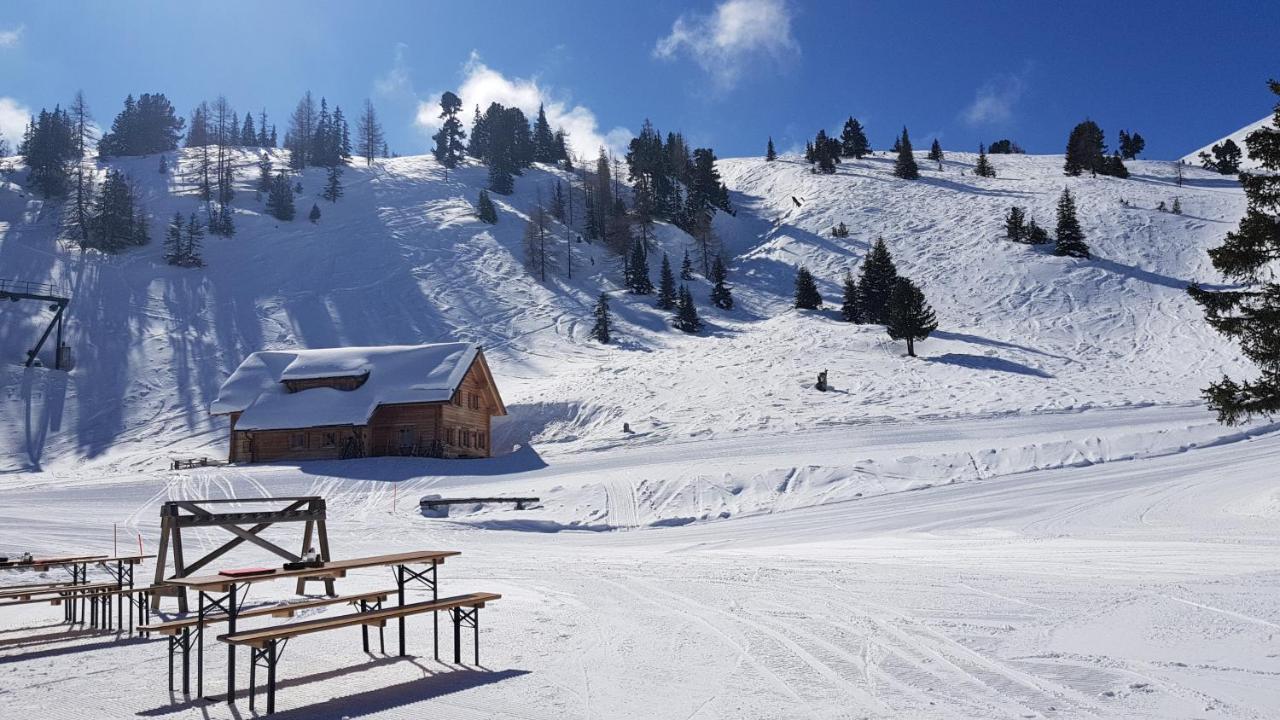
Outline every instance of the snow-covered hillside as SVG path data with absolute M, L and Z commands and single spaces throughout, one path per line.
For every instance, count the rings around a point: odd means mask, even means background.
M 1210 153 L 1213 145 L 1220 144 L 1230 139 L 1239 147 L 1243 156 L 1240 164 L 1241 170 L 1251 170 L 1259 168 L 1259 164 L 1250 158 L 1245 140 L 1251 133 L 1264 127 L 1274 127 L 1274 118 L 1272 114 L 1267 116 L 1188 154 L 1182 157 L 1182 161 L 1199 167 L 1201 163 L 1200 153 Z
M 181 173 L 160 175 L 154 157 L 114 161 L 138 182 L 153 219 L 153 245 L 117 256 L 82 253 L 56 241 L 54 206 L 25 192 L 13 171 L 0 189 L 0 275 L 56 283 L 72 292 L 69 331 L 77 366 L 69 375 L 16 365 L 39 327 L 29 307 L 7 309 L 0 319 L 0 345 L 9 355 L 0 407 L 6 469 L 58 469 L 85 463 L 121 470 L 161 466 L 168 453 L 225 454 L 226 424 L 207 415 L 217 387 L 246 354 L 259 349 L 471 340 L 484 344 L 512 413 L 499 432 L 507 448 L 533 440 L 545 447 L 587 448 L 763 433 L 925 418 L 1061 412 L 1100 407 L 1195 404 L 1206 380 L 1242 369 L 1182 291 L 1188 280 L 1216 281 L 1204 251 L 1218 241 L 1244 209 L 1235 181 L 1193 169 L 1177 188 L 1169 163 L 1134 161 L 1131 179 L 1063 177 L 1058 156 L 998 156 L 994 180 L 971 175 L 972 156 L 950 153 L 941 171 L 924 159 L 919 183 L 893 179 L 886 156 L 843 163 L 835 176 L 814 175 L 797 158 L 724 160 L 720 164 L 738 215 L 719 215 L 715 227 L 730 260 L 737 310 L 717 312 L 705 302 L 709 286 L 699 278 L 693 288 L 709 328 L 697 337 L 674 332 L 650 298 L 617 292 L 617 262 L 598 245 L 573 243 L 573 279 L 561 268 L 542 285 L 521 267 L 522 220 L 559 174 L 536 168 L 517 180 L 517 194 L 497 198 L 501 221 L 492 227 L 475 220 L 473 203 L 485 180 L 485 168 L 471 165 L 448 175 L 430 156 L 401 158 L 346 171 L 346 195 L 335 205 L 318 199 L 323 170 L 305 171 L 298 221 L 281 223 L 264 214 L 251 189 L 254 155 L 243 154 L 234 238 L 207 238 L 205 269 L 183 270 L 162 264 L 159 240 L 167 217 L 199 207 Z M 877 327 L 842 324 L 834 310 L 801 314 L 789 308 L 794 271 L 804 264 L 816 273 L 830 309 L 838 302 L 838 281 L 880 236 L 887 241 L 901 272 L 917 280 L 939 313 L 940 329 L 912 360 Z M 1095 260 L 1070 260 L 1000 239 L 1003 213 L 1014 203 L 1051 228 L 1055 200 L 1065 186 L 1075 193 Z M 604 348 L 586 339 L 592 300 L 601 289 L 615 291 L 619 344 Z M 677 260 L 691 240 L 672 226 L 659 226 L 659 244 Z M 824 368 L 837 392 L 818 394 L 809 387 Z M 852 229 L 848 239 L 830 238 L 829 228 L 842 220 Z M 324 214 L 317 225 L 301 219 L 315 200 Z M 1178 196 L 1184 215 L 1157 212 Z

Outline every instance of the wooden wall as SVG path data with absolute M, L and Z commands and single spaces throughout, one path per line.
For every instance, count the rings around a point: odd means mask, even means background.
M 386 455 L 407 454 L 402 448 L 400 437 L 402 429 L 410 432 L 414 442 L 406 451 L 424 455 L 439 439 L 441 403 L 418 403 L 413 404 L 380 405 L 374 412 L 369 423 L 371 443 L 367 448 L 368 455 Z
M 367 448 L 367 429 L 362 426 L 320 426 L 300 429 L 266 430 L 232 430 L 230 461 L 235 462 L 265 462 L 284 460 L 338 459 L 350 439 L 354 437 Z

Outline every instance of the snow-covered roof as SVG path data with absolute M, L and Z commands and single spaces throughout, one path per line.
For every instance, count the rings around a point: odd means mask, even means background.
M 408 346 L 359 347 L 256 352 L 247 357 L 222 386 L 210 409 L 213 414 L 241 413 L 235 428 L 245 430 L 365 424 L 380 404 L 435 402 L 449 401 L 479 352 L 476 344 L 459 342 Z M 332 377 L 349 377 L 368 373 L 368 379 L 353 391 L 320 387 L 290 393 L 282 381 Z

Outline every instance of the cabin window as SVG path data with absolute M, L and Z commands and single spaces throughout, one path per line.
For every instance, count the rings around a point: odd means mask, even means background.
M 290 433 L 290 450 L 301 450 L 306 449 L 307 445 L 306 439 L 306 433 Z
M 469 393 L 468 400 L 468 404 L 469 408 L 474 410 L 480 408 L 480 396 L 475 393 Z
M 462 394 L 460 390 L 453 395 L 451 399 L 451 404 L 458 407 L 462 407 Z
M 399 442 L 399 447 L 403 449 L 411 448 L 414 443 L 414 430 L 411 426 L 407 428 L 400 428 L 398 432 Z
M 454 427 L 450 427 L 446 429 L 446 443 L 450 445 L 456 445 L 456 431 Z
M 461 431 L 462 440 L 461 445 L 465 448 L 470 448 L 470 431 L 465 429 Z
M 327 448 L 332 448 L 337 446 L 337 437 L 335 432 L 326 432 L 322 434 L 322 447 Z
M 476 447 L 482 449 L 486 448 L 486 434 L 482 432 L 477 431 L 475 436 L 476 442 Z

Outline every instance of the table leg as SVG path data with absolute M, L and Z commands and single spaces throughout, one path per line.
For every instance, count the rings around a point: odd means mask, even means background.
M 206 594 L 203 590 L 199 590 L 198 621 L 196 632 L 197 660 L 196 664 L 197 684 L 197 698 L 203 698 L 203 641 L 206 598 Z
M 236 620 L 238 612 L 237 595 L 237 588 L 235 583 L 231 583 L 228 587 L 227 606 L 227 618 L 228 634 L 234 634 L 236 630 Z M 228 643 L 227 698 L 227 704 L 234 704 L 235 686 L 236 679 L 235 674 L 236 647 L 234 644 Z
M 402 608 L 405 604 L 405 573 L 406 569 L 404 565 L 397 565 L 397 571 L 398 593 L 398 603 Z M 406 633 L 405 617 L 401 616 L 398 620 L 399 642 L 399 655 L 403 657 L 406 653 L 406 647 L 405 643 Z

